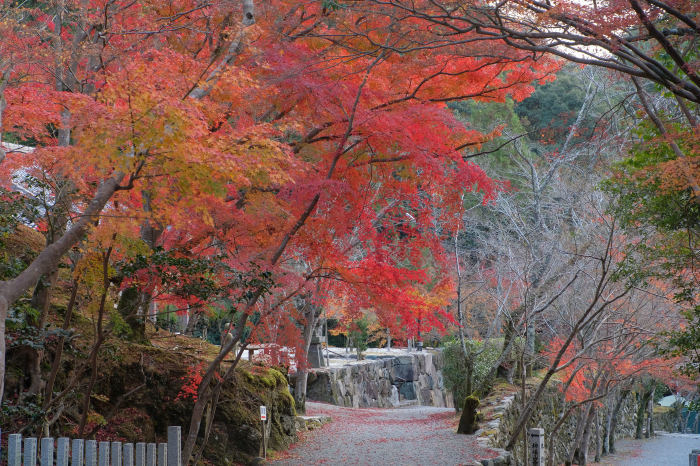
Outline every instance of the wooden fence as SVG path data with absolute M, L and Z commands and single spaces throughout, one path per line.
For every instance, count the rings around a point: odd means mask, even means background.
M 167 432 L 168 436 L 167 443 L 129 443 L 76 439 L 71 439 L 63 437 L 57 439 L 28 437 L 23 439 L 21 434 L 12 434 L 8 435 L 7 466 L 36 466 L 38 458 L 40 466 L 109 466 L 182 466 L 181 451 L 181 426 L 169 426 Z

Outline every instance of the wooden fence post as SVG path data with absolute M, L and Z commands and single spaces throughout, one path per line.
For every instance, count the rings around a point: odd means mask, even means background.
M 125 443 L 123 446 L 123 466 L 134 466 L 134 443 Z
M 182 466 L 182 430 L 180 426 L 169 426 L 167 431 L 168 437 L 167 443 L 129 443 L 76 439 L 61 437 L 57 439 L 50 437 L 39 438 L 33 437 L 24 437 L 20 434 L 9 434 L 7 441 L 7 466 L 36 466 L 38 459 L 41 466 L 115 466 Z
M 22 434 L 10 434 L 8 438 L 8 466 L 21 466 L 22 452 Z
M 99 443 L 99 466 L 109 466 L 109 454 L 110 442 L 103 441 Z
M 156 466 L 156 444 L 154 443 L 148 443 L 147 445 L 146 462 L 146 466 Z
M 41 466 L 54 466 L 54 439 L 50 437 L 46 437 L 41 439 Z
M 26 438 L 24 441 L 24 466 L 36 466 L 37 454 L 37 438 Z
M 167 443 L 159 443 L 158 446 L 158 453 L 157 466 L 167 466 Z
M 114 441 L 111 444 L 111 466 L 122 466 L 122 442 Z
M 135 444 L 135 466 L 146 466 L 146 445 L 143 441 Z
M 66 437 L 61 437 L 57 439 L 56 458 L 56 466 L 69 466 L 69 444 L 70 440 Z
M 97 444 L 96 440 L 89 440 L 86 442 L 85 453 L 85 466 L 97 466 Z
M 84 465 L 84 451 L 85 445 L 83 439 L 73 439 L 71 447 L 71 464 L 76 465 Z
M 181 451 L 181 426 L 169 426 L 168 429 L 167 460 L 167 466 L 182 466 Z

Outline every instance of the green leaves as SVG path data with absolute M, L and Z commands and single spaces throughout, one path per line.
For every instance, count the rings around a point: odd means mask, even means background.
M 693 378 L 700 376 L 700 354 L 697 349 L 700 349 L 700 305 L 697 305 L 683 313 L 688 325 L 683 329 L 664 333 L 668 340 L 660 342 L 659 348 L 663 354 L 671 356 L 685 356 L 686 361 L 682 368 L 682 373 Z

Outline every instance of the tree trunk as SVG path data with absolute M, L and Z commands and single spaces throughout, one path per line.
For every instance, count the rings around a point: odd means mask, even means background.
M 5 336 L 6 324 L 6 320 L 9 310 L 8 300 L 0 294 L 0 401 L 1 403 L 4 390 L 4 384 L 6 365 L 6 340 Z
M 655 383 L 651 391 L 648 401 L 647 425 L 646 438 L 653 437 L 654 433 L 653 418 L 653 409 L 655 393 L 656 385 Z
M 642 392 L 638 394 L 637 417 L 636 422 L 635 439 L 643 439 L 644 424 L 646 409 L 649 396 L 649 391 L 642 389 Z
M 109 260 L 112 250 L 111 246 L 103 255 L 103 290 L 101 295 L 96 327 L 95 342 L 90 355 L 90 368 L 91 374 L 88 385 L 85 390 L 81 418 L 78 430 L 78 436 L 82 437 L 86 425 L 90 404 L 91 394 L 97 378 L 98 354 L 101 346 L 105 339 L 105 333 L 103 330 L 103 322 L 105 311 L 105 304 L 110 284 L 109 277 Z
M 615 442 L 615 433 L 618 421 L 619 412 L 625 400 L 629 394 L 631 390 L 623 390 L 619 398 L 616 403 L 611 415 L 611 419 L 609 431 L 609 445 L 608 452 L 611 454 L 616 453 Z
M 145 316 L 140 315 L 140 302 L 141 294 L 136 287 L 129 287 L 122 291 L 117 305 L 117 309 L 131 329 L 130 340 L 137 342 L 146 343 L 145 328 Z
M 5 95 L 5 90 L 8 84 L 12 69 L 12 65 L 8 65 L 1 71 L 0 78 L 0 128 L 3 128 L 3 115 L 7 105 Z M 0 163 L 1 165 L 6 156 L 6 153 L 2 146 L 2 133 L 0 130 Z
M 69 218 L 69 213 L 73 199 L 73 184 L 60 176 L 56 183 L 55 200 L 52 206 L 46 206 L 46 219 L 48 227 L 46 235 L 46 246 L 50 246 L 66 232 Z M 40 336 L 43 332 L 48 316 L 52 291 L 58 279 L 58 265 L 57 263 L 38 280 L 33 293 L 31 305 L 39 312 L 39 317 L 36 323 Z M 30 353 L 29 369 L 31 384 L 26 396 L 32 396 L 40 393 L 44 385 L 41 372 L 41 365 L 45 352 L 44 347 L 33 349 Z M 70 144 L 70 122 L 71 114 L 66 108 L 61 111 L 61 124 L 58 130 L 58 146 L 67 148 Z M 57 31 L 61 30 L 61 19 L 62 7 L 57 7 Z M 57 78 L 56 87 L 61 92 L 63 84 L 61 80 Z M 59 31 L 57 40 L 60 46 L 61 42 Z
M 594 460 L 596 463 L 600 462 L 602 454 L 602 445 L 600 431 L 600 414 L 599 410 L 596 410 L 595 421 L 595 436 L 596 436 L 595 440 L 596 452 Z
M 606 402 L 606 413 L 604 431 L 603 435 L 602 450 L 602 454 L 605 455 L 609 453 L 610 443 L 610 439 L 612 420 L 612 410 L 610 404 L 610 398 Z
M 569 447 L 566 458 L 565 463 L 568 466 L 572 465 L 577 456 L 579 446 L 580 446 L 583 436 L 586 422 L 590 408 L 590 406 L 588 406 L 580 412 L 578 417 L 578 421 L 576 425 L 576 430 L 572 441 Z
M 44 332 L 44 328 L 47 320 L 51 296 L 51 290 L 56 283 L 58 272 L 57 268 L 54 269 L 42 277 L 36 285 L 32 299 L 32 307 L 39 311 L 39 316 L 38 320 L 32 323 L 37 329 L 40 335 Z M 41 348 L 30 348 L 29 355 L 29 360 L 27 364 L 27 370 L 30 376 L 30 386 L 24 396 L 30 397 L 39 394 L 44 386 L 41 371 L 41 364 L 45 351 Z
M 147 338 L 145 332 L 145 320 L 150 317 L 150 308 L 153 297 L 151 292 L 137 289 L 137 311 L 134 317 L 137 321 L 132 329 L 136 329 L 139 331 L 135 335 L 136 341 L 146 342 Z M 152 220 L 147 218 L 141 226 L 140 231 L 140 236 L 142 240 L 154 252 L 159 240 L 164 230 L 160 225 L 155 226 Z M 152 213 L 151 202 L 151 193 L 145 190 L 142 191 L 143 209 L 146 214 Z
M 5 327 L 5 321 L 11 305 L 28 290 L 36 284 L 40 277 L 54 268 L 66 252 L 74 245 L 80 241 L 86 229 L 97 217 L 119 186 L 125 175 L 117 171 L 112 177 L 104 181 L 99 187 L 94 197 L 80 217 L 62 237 L 43 250 L 22 273 L 13 279 L 0 282 L 0 403 L 4 394 L 4 385 L 6 360 Z
M 458 333 L 463 356 L 467 358 L 467 352 L 464 331 L 464 321 L 462 309 L 461 287 L 462 279 L 461 269 L 459 261 L 459 250 L 458 245 L 459 225 L 454 237 L 455 253 L 455 260 L 457 275 L 457 300 L 456 304 L 458 321 Z M 471 394 L 470 390 L 467 394 Z
M 65 337 L 61 336 L 58 341 L 56 351 L 53 359 L 51 371 L 46 386 L 43 407 L 46 410 L 51 402 L 53 395 L 53 389 L 58 371 L 59 370 L 65 341 Z M 78 281 L 74 279 L 72 285 L 70 298 L 67 307 L 62 328 L 64 331 L 68 329 L 70 325 L 73 310 L 76 300 L 78 288 Z
M 513 372 L 512 367 L 514 364 L 511 357 L 511 351 L 515 336 L 515 327 L 512 318 L 508 318 L 504 332 L 504 340 L 500 358 L 499 359 L 500 361 L 496 371 L 497 376 L 505 378 L 509 383 L 513 384 Z
M 472 395 L 473 393 L 474 366 L 474 360 L 470 357 L 466 357 L 466 392 L 467 396 Z
M 584 466 L 587 464 L 588 457 L 588 453 L 590 442 L 590 438 L 592 434 L 592 425 L 596 411 L 595 406 L 591 403 L 586 421 L 584 428 L 584 432 L 579 451 L 579 465 Z
M 303 330 L 304 356 L 306 358 L 306 364 L 308 364 L 308 360 L 307 356 L 320 313 L 318 308 L 309 302 L 304 313 L 305 321 L 305 325 Z M 295 408 L 298 413 L 305 413 L 306 390 L 307 390 L 308 371 L 305 365 L 300 365 L 296 374 L 296 381 L 294 394 L 295 402 Z
M 199 321 L 201 316 L 201 312 L 192 312 L 190 316 L 191 309 L 188 309 L 188 319 L 186 327 L 184 331 L 186 335 L 192 336 L 196 327 L 196 326 Z

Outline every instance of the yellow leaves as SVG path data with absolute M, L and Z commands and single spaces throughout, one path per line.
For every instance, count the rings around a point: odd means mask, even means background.
M 75 268 L 75 276 L 80 278 L 81 283 L 83 283 L 88 290 L 98 293 L 102 291 L 103 287 L 103 258 L 102 251 L 92 250 L 90 251 L 85 251 Z M 115 271 L 112 267 L 108 267 L 108 277 L 114 276 Z
M 205 206 L 201 210 L 202 215 L 202 219 L 207 226 L 209 226 L 213 228 L 215 226 L 214 221 L 211 215 Z

